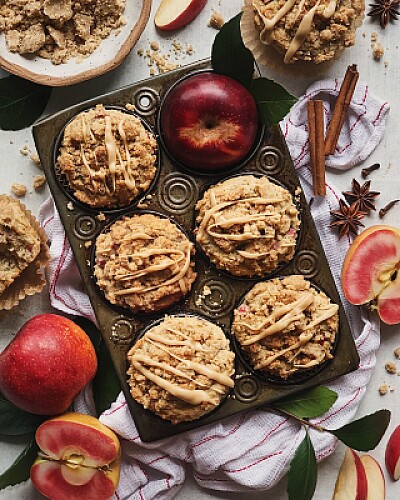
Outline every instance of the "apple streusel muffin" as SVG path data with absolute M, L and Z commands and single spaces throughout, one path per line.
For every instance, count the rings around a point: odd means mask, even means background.
M 201 318 L 192 316 L 167 317 L 159 324 L 149 329 L 135 344 L 128 353 L 129 367 L 128 371 L 131 394 L 136 401 L 163 419 L 170 420 L 173 424 L 195 420 L 215 409 L 221 402 L 234 383 L 232 377 L 234 373 L 234 354 L 230 348 L 229 342 L 221 328 Z

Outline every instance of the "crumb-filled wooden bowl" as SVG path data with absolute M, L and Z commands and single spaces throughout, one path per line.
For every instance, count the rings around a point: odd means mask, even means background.
M 113 28 L 105 10 L 111 3 L 101 3 L 105 26 L 102 34 L 98 19 L 91 19 L 89 15 L 75 12 L 72 3 L 68 6 L 68 1 L 57 4 L 61 0 L 41 0 L 41 12 L 34 13 L 34 3 L 23 28 L 13 26 L 13 16 L 17 15 L 18 6 L 14 10 L 12 0 L 0 10 L 0 67 L 13 74 L 40 84 L 51 86 L 69 86 L 99 76 L 119 66 L 135 45 L 147 25 L 153 0 L 115 0 L 116 5 L 126 3 L 122 13 L 123 22 L 116 22 Z M 77 40 L 78 51 L 72 48 L 73 39 Z M 98 39 L 105 33 L 107 29 L 110 33 L 104 38 Z M 99 44 L 92 52 L 90 47 Z M 46 41 L 43 46 L 43 36 Z M 92 35 L 95 31 L 97 36 Z M 69 55 L 68 51 L 74 55 Z

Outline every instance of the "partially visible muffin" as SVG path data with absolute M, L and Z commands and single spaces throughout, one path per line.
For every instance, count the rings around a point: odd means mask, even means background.
M 124 217 L 112 224 L 107 231 L 99 235 L 96 241 L 95 262 L 95 268 L 94 272 L 98 285 L 104 292 L 105 296 L 110 303 L 130 309 L 133 313 L 144 312 L 154 312 L 168 307 L 182 298 L 189 292 L 196 277 L 193 260 L 194 252 L 194 246 L 183 232 L 174 224 L 170 220 L 150 214 L 143 214 L 130 217 Z
M 338 328 L 338 305 L 333 303 L 326 294 L 313 288 L 309 281 L 298 275 L 293 275 L 282 279 L 275 279 L 257 284 L 249 291 L 241 305 L 235 310 L 232 329 L 241 347 L 247 354 L 253 367 L 284 380 L 296 373 L 305 371 L 315 367 L 332 358 L 332 351 Z
M 291 63 L 297 61 L 311 61 L 317 64 L 332 59 L 346 47 L 354 45 L 355 41 L 355 31 L 366 6 L 363 0 L 250 0 L 250 4 L 253 6 L 256 26 L 260 32 L 260 39 L 263 44 L 270 45 L 283 54 L 285 63 Z
M 6 195 L 0 195 L 0 296 L 8 288 L 29 264 L 34 261 L 39 254 L 41 245 L 40 237 L 34 228 L 18 201 Z
M 266 176 L 256 177 L 252 175 L 245 175 L 230 178 L 210 188 L 196 206 L 198 213 L 197 220 L 198 224 L 196 240 L 205 253 L 216 266 L 236 276 L 262 276 L 276 270 L 279 265 L 291 261 L 294 255 L 298 231 L 300 224 L 298 211 L 288 190 L 268 180 Z
M 167 317 L 159 324 L 149 329 L 135 344 L 128 353 L 129 366 L 128 371 L 131 394 L 136 401 L 162 418 L 170 421 L 174 424 L 197 419 L 215 409 L 221 402 L 234 383 L 232 377 L 234 373 L 234 354 L 230 348 L 229 342 L 221 328 L 203 319 L 192 316 Z
M 131 114 L 116 109 L 107 109 L 102 105 L 97 105 L 96 108 L 80 113 L 66 126 L 62 139 L 56 164 L 56 168 L 60 174 L 64 174 L 74 195 L 80 201 L 95 208 L 117 208 L 126 206 L 148 189 L 156 174 L 157 144 L 154 135 L 145 128 L 140 119 Z

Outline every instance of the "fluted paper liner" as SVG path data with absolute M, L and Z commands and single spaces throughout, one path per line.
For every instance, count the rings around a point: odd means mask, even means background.
M 243 7 L 243 13 L 241 19 L 241 33 L 244 45 L 251 51 L 256 61 L 260 64 L 274 70 L 297 77 L 303 77 L 308 79 L 319 77 L 327 72 L 327 71 L 341 55 L 346 47 L 339 48 L 332 60 L 317 64 L 311 61 L 297 61 L 293 63 L 284 64 L 284 55 L 272 46 L 262 43 L 260 39 L 260 32 L 255 23 L 255 15 L 251 0 L 245 0 L 245 4 Z M 364 12 L 355 19 L 355 30 L 362 24 L 364 17 Z
M 15 202 L 17 202 L 27 217 L 31 225 L 41 240 L 40 251 L 36 258 L 29 264 L 6 290 L 0 296 L 0 310 L 10 310 L 26 297 L 34 295 L 42 291 L 46 283 L 44 273 L 44 269 L 49 261 L 50 257 L 47 236 L 37 220 L 32 214 L 21 202 L 10 197 Z

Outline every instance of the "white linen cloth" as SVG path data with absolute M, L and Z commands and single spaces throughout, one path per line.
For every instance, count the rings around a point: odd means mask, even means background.
M 100 420 L 114 430 L 121 438 L 122 452 L 121 480 L 115 496 L 117 500 L 128 499 L 143 500 L 173 498 L 185 478 L 185 462 L 192 464 L 194 478 L 201 486 L 217 490 L 240 491 L 270 488 L 286 473 L 295 449 L 304 437 L 304 429 L 294 421 L 264 409 L 248 411 L 213 424 L 161 441 L 150 443 L 141 442 L 122 393 L 111 408 L 103 413 Z M 379 345 L 379 324 L 376 318 L 371 318 L 367 310 L 349 305 L 341 295 L 357 346 L 361 361 L 358 370 L 327 385 L 338 393 L 339 397 L 327 414 L 313 421 L 329 428 L 336 428 L 348 422 L 354 415 L 363 396 L 375 362 L 375 352 Z M 78 270 L 52 199 L 48 199 L 42 206 L 39 216 L 51 242 L 51 262 L 47 269 L 51 303 L 56 308 L 65 313 L 82 315 L 94 320 L 94 315 L 87 297 L 83 291 Z M 372 95 L 367 85 L 359 83 L 346 119 L 335 154 L 327 158 L 327 165 L 332 168 L 346 169 L 358 164 L 372 152 L 383 136 L 389 105 Z M 327 80 L 314 83 L 280 124 L 300 177 L 305 194 L 308 199 L 312 196 L 307 127 L 307 99 L 312 98 L 323 99 L 327 122 L 341 82 L 337 80 Z M 340 273 L 342 262 L 350 243 L 349 237 L 338 240 L 338 234 L 329 228 L 330 216 L 329 211 L 338 207 L 339 195 L 331 184 L 327 184 L 327 196 L 315 198 L 311 209 L 337 285 L 340 291 Z M 318 460 L 324 459 L 335 449 L 336 441 L 332 434 L 310 431 Z M 90 413 L 93 409 L 90 387 L 76 399 L 75 407 L 77 411 Z

